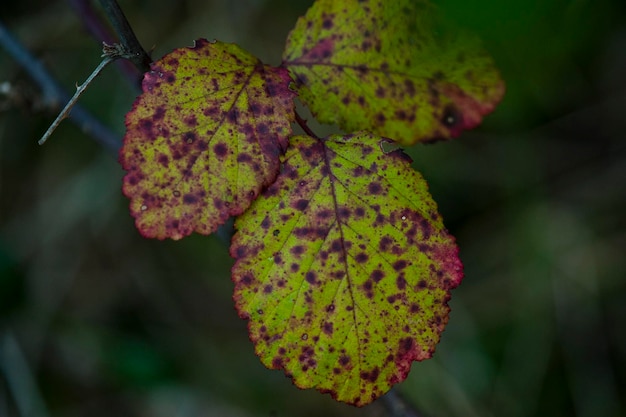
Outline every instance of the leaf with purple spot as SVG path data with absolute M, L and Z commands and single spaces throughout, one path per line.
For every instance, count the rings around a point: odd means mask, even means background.
M 425 0 L 399 0 L 395 1 L 375 0 L 316 0 L 305 16 L 301 17 L 289 36 L 283 56 L 283 65 L 289 68 L 297 82 L 300 97 L 320 122 L 335 123 L 347 131 L 366 129 L 406 145 L 458 136 L 463 130 L 472 128 L 481 123 L 483 116 L 491 112 L 504 95 L 504 84 L 492 60 L 472 34 L 461 31 L 444 22 L 435 7 Z
M 300 135 L 292 138 L 276 182 L 266 189 L 244 214 L 237 219 L 230 253 L 236 260 L 232 273 L 235 284 L 234 300 L 240 316 L 249 320 L 249 332 L 257 353 L 266 367 L 284 370 L 300 388 L 315 387 L 339 400 L 359 406 L 369 403 L 406 378 L 413 361 L 430 358 L 448 319 L 450 290 L 462 280 L 462 267 L 454 239 L 445 229 L 423 178 L 411 168 L 409 158 L 400 150 L 386 152 L 382 147 L 388 140 L 363 132 L 344 137 L 335 135 L 322 140 Z
M 119 159 L 127 172 L 124 178 L 123 191 L 130 200 L 130 208 L 140 232 L 147 237 L 179 239 L 195 231 L 204 234 L 212 233 L 231 216 L 243 213 L 266 185 L 273 183 L 280 168 L 280 156 L 286 148 L 294 115 L 293 100 L 295 93 L 288 88 L 291 81 L 287 70 L 263 65 L 257 58 L 233 44 L 197 40 L 194 47 L 177 49 L 154 64 L 143 80 L 143 94 L 138 97 L 126 119 L 127 129 Z

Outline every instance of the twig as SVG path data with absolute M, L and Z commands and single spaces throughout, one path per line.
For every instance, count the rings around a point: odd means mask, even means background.
M 297 111 L 295 111 L 295 119 L 298 124 L 303 130 L 306 134 L 316 139 L 320 138 L 309 128 L 306 120 L 301 117 Z
M 38 142 L 39 145 L 43 145 L 64 119 L 67 118 L 71 110 L 85 90 L 107 65 L 116 59 L 117 57 L 109 55 L 104 55 L 104 58 L 101 62 L 83 84 L 77 87 L 77 90 L 73 97 L 71 98 L 63 109 Z
M 116 0 L 99 0 L 120 40 L 121 45 L 123 46 L 128 55 L 124 57 L 131 60 L 140 71 L 144 73 L 150 70 L 150 65 L 151 59 L 139 42 L 134 33 L 128 21 Z
M 14 38 L 0 20 L 0 43 L 37 83 L 42 90 L 43 100 L 44 104 L 49 108 L 58 108 L 59 104 L 68 100 L 70 96 L 66 92 L 55 80 L 41 63 L 35 57 L 30 54 L 18 40 Z M 84 131 L 88 132 L 98 143 L 112 152 L 117 153 L 121 145 L 121 141 L 119 137 L 83 108 L 76 104 L 69 116 L 70 120 L 78 126 Z
M 116 43 L 116 39 L 109 27 L 103 20 L 100 15 L 95 9 L 91 0 L 68 0 L 73 7 L 77 15 L 80 19 L 86 31 L 88 31 L 100 44 L 103 42 L 109 44 Z M 135 67 L 133 63 L 128 60 L 116 60 L 115 64 L 130 84 L 135 88 L 141 89 L 142 73 Z

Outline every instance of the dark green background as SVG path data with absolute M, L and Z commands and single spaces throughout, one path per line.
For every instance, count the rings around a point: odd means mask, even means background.
M 451 319 L 433 360 L 414 364 L 410 376 L 397 389 L 426 416 L 626 416 L 626 331 L 626 253 L 626 4 L 622 1 L 446 1 L 439 2 L 455 21 L 480 33 L 508 83 L 504 101 L 480 128 L 454 141 L 408 149 L 427 181 L 451 232 L 457 237 L 466 274 L 463 284 L 453 292 Z M 115 159 L 69 121 L 64 122 L 45 147 L 35 144 L 55 114 L 37 108 L 39 89 L 5 51 L 0 48 L 0 83 L 11 82 L 15 95 L 0 98 L 0 416 L 386 416 L 380 402 L 359 410 L 336 402 L 314 390 L 300 391 L 280 372 L 266 370 L 255 356 L 244 325 L 234 312 L 226 241 L 218 236 L 193 236 L 174 243 L 145 240 L 136 232 L 120 187 L 123 173 Z M 269 63 L 278 64 L 285 36 L 311 2 L 303 0 L 122 1 L 123 7 L 145 48 L 156 58 L 199 37 L 237 42 Z M 0 18 L 48 67 L 60 83 L 71 91 L 99 62 L 100 44 L 88 35 L 67 1 L 3 1 Z M 122 136 L 124 116 L 137 93 L 114 67 L 107 69 L 80 102 Z M 40 414 L 29 414 L 17 405 L 24 404 Z

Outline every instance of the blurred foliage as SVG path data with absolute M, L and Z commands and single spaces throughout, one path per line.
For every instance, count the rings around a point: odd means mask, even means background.
M 505 2 L 441 0 L 442 6 L 454 20 L 479 32 L 501 68 L 509 89 L 503 103 L 482 127 L 451 142 L 410 148 L 415 167 L 425 175 L 450 231 L 457 236 L 466 270 L 465 282 L 453 292 L 451 319 L 433 360 L 417 363 L 398 391 L 427 416 L 536 416 L 543 415 L 626 416 L 626 334 L 623 330 L 626 259 L 626 155 L 624 143 L 626 96 L 626 7 L 623 1 L 514 0 Z M 255 356 L 244 325 L 233 309 L 226 231 L 211 237 L 193 236 L 178 242 L 143 240 L 135 229 L 120 191 L 122 172 L 115 158 L 100 149 L 83 131 L 66 121 L 43 148 L 35 144 L 55 115 L 37 108 L 38 88 L 4 50 L 0 49 L 0 83 L 10 82 L 13 94 L 0 96 L 0 416 L 23 416 L 31 409 L 52 416 L 386 416 L 380 401 L 360 410 L 344 405 L 314 391 L 298 391 L 282 373 L 266 370 Z M 156 58 L 201 36 L 238 43 L 267 62 L 277 64 L 287 33 L 311 2 L 307 0 L 201 0 L 147 2 L 120 1 L 140 39 Z M 99 63 L 100 44 L 89 36 L 67 2 L 30 0 L 2 4 L 0 18 L 70 91 Z M 121 135 L 124 117 L 137 93 L 118 71 L 109 68 L 80 102 Z

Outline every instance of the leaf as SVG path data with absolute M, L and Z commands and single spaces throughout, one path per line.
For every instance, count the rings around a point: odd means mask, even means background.
M 241 214 L 258 195 L 263 187 L 273 182 L 280 168 L 280 156 L 286 148 L 291 131 L 290 123 L 294 119 L 293 100 L 295 93 L 289 90 L 290 77 L 286 70 L 263 65 L 259 60 L 234 44 L 198 40 L 194 47 L 177 49 L 154 64 L 143 80 L 143 93 L 136 101 L 126 120 L 127 129 L 120 157 L 122 165 L 127 172 L 124 178 L 123 193 L 131 199 L 130 207 L 138 228 L 146 237 L 179 239 L 195 231 L 204 234 L 212 233 L 231 216 Z
M 344 130 L 351 131 L 365 129 L 407 145 L 422 141 L 455 137 L 463 130 L 473 128 L 481 122 L 482 116 L 492 111 L 503 95 L 504 85 L 491 59 L 482 48 L 477 38 L 466 32 L 452 32 L 437 15 L 437 10 L 426 0 L 398 0 L 394 1 L 374 0 L 317 0 L 304 16 L 300 18 L 289 36 L 283 56 L 283 65 L 291 70 L 298 83 L 300 97 L 320 122 L 337 124 Z
M 359 406 L 369 403 L 407 377 L 412 361 L 430 358 L 447 321 L 449 292 L 462 280 L 462 267 L 454 240 L 445 229 L 423 178 L 411 168 L 409 159 L 400 149 L 386 154 L 381 147 L 387 140 L 361 132 L 344 137 L 334 135 L 322 140 L 300 135 L 291 139 L 282 170 L 277 179 L 236 222 L 237 231 L 232 240 L 231 254 L 236 260 L 232 273 L 235 284 L 234 300 L 240 316 L 249 320 L 249 332 L 257 353 L 266 367 L 285 370 L 300 388 L 315 387 L 339 400 Z

